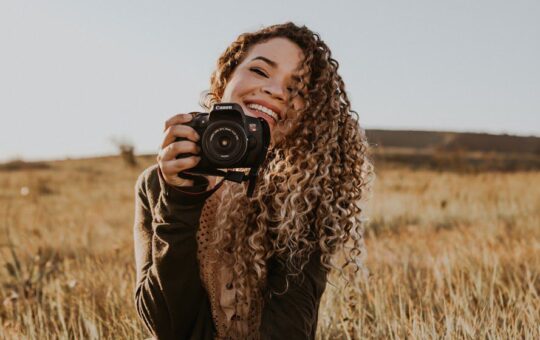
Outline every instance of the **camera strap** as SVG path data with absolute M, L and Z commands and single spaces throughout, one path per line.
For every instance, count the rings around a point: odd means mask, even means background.
M 223 176 L 223 180 L 219 183 L 211 190 L 212 192 L 218 189 L 222 185 L 225 180 L 228 180 L 233 182 L 240 183 L 245 181 L 249 181 L 247 191 L 247 196 L 251 198 L 255 187 L 257 176 L 257 168 L 251 168 L 247 176 L 244 172 L 238 171 L 228 171 L 226 172 L 218 170 L 216 171 L 217 175 Z M 219 175 L 217 172 L 220 172 Z
M 189 173 L 183 172 L 179 173 L 178 176 L 185 179 L 189 179 L 193 180 L 195 176 L 200 175 L 210 175 L 223 177 L 224 178 L 211 189 L 211 190 L 204 192 L 204 197 L 208 197 L 210 196 L 221 187 L 223 183 L 227 180 L 238 183 L 241 183 L 245 181 L 249 181 L 248 186 L 247 193 L 248 197 L 252 196 L 255 187 L 257 176 L 257 168 L 251 168 L 249 174 L 246 175 L 245 172 L 239 171 L 227 171 L 227 172 L 217 169 L 212 171 L 206 172 Z

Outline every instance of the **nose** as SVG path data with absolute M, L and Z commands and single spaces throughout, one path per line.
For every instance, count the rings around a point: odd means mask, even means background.
M 277 99 L 281 101 L 284 101 L 285 97 L 285 93 L 282 86 L 280 84 L 272 83 L 271 84 L 267 84 L 262 87 L 261 90 L 272 97 Z

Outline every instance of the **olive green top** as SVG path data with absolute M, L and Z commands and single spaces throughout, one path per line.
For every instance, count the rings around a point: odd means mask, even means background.
M 214 339 L 216 334 L 208 295 L 201 280 L 198 260 L 196 235 L 203 206 L 208 196 L 208 182 L 202 175 L 196 179 L 193 187 L 172 187 L 164 181 L 157 163 L 143 171 L 137 180 L 135 187 L 134 241 L 136 265 L 136 276 L 135 303 L 137 312 L 150 334 L 158 339 Z M 315 339 L 319 303 L 325 288 L 327 272 L 320 262 L 320 253 L 312 254 L 301 275 L 289 279 L 289 286 L 285 294 L 275 294 L 271 292 L 283 292 L 285 285 L 285 268 L 281 260 L 272 257 L 267 264 L 268 272 L 259 331 L 261 339 Z

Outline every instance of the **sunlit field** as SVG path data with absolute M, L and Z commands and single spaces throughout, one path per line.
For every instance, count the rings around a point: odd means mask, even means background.
M 540 172 L 494 172 L 466 173 L 413 170 L 402 167 L 378 167 L 372 199 L 367 207 L 366 235 L 368 279 L 359 278 L 345 287 L 345 279 L 332 275 L 320 306 L 318 333 L 319 339 L 397 338 L 540 339 Z M 144 339 L 148 336 L 136 315 L 133 297 L 135 278 L 132 238 L 134 180 L 142 170 L 154 162 L 154 157 L 138 157 L 138 166 L 128 167 L 120 157 L 52 162 L 34 167 L 22 164 L 0 170 L 0 339 Z

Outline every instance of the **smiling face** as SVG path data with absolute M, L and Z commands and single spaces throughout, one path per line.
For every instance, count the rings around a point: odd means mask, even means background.
M 246 115 L 254 117 L 261 117 L 267 121 L 272 132 L 279 120 L 284 119 L 284 115 L 289 99 L 289 86 L 291 78 L 303 59 L 303 52 L 296 44 L 285 38 L 273 38 L 266 41 L 252 46 L 243 60 L 236 68 L 227 83 L 220 102 L 235 102 L 241 105 Z M 300 108 L 303 104 L 300 98 L 294 98 L 293 103 L 293 108 Z

